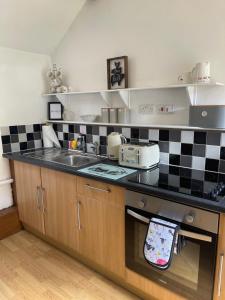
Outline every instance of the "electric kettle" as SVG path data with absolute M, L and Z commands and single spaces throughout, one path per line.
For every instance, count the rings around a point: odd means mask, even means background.
M 107 150 L 107 155 L 110 160 L 118 160 L 119 158 L 119 148 L 121 144 L 127 143 L 126 137 L 122 135 L 117 132 L 112 132 L 108 135 L 107 140 L 107 145 L 108 143 Z

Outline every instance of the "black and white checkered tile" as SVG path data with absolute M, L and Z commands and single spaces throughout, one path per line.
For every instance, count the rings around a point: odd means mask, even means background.
M 82 134 L 86 137 L 87 148 L 89 148 L 93 142 L 98 142 L 100 146 L 100 153 L 105 156 L 107 147 L 107 135 L 114 131 L 121 133 L 127 138 L 128 142 L 140 142 L 145 143 L 154 142 L 159 144 L 160 152 L 160 160 L 162 164 L 190 168 L 205 171 L 225 173 L 225 132 L 213 130 L 203 131 L 205 130 L 196 130 L 170 129 L 146 128 L 114 126 L 102 126 L 94 125 L 53 123 L 53 127 L 57 135 L 60 142 L 63 147 L 68 147 L 68 142 Z M 4 153 L 42 147 L 42 124 L 27 125 L 3 127 L 1 129 L 3 148 Z
M 14 152 L 30 149 L 39 148 L 43 147 L 42 146 L 42 124 L 33 124 L 29 125 L 25 125 L 11 126 L 2 127 L 0 128 L 2 141 L 3 151 L 3 153 Z
M 205 130 L 198 130 L 166 129 L 159 129 L 131 127 L 124 127 L 118 126 L 114 127 L 110 126 L 85 125 L 73 124 L 55 124 L 53 126 L 62 145 L 66 147 L 68 146 L 68 141 L 76 137 L 80 134 L 84 134 L 86 137 L 86 142 L 89 143 L 96 141 L 100 143 L 101 154 L 106 154 L 107 135 L 114 131 L 121 133 L 127 138 L 128 142 L 141 142 L 145 143 L 154 142 L 159 144 L 160 152 L 160 157 L 161 163 L 168 165 L 180 166 L 199 170 L 225 173 L 225 132 L 213 130 L 203 131 Z
M 211 191 L 217 186 L 218 182 L 225 182 L 225 174 L 218 173 L 207 171 L 197 170 L 191 169 L 175 166 L 161 165 L 160 169 L 159 182 L 161 186 L 167 189 L 174 191 L 192 195 L 202 197 L 207 194 Z

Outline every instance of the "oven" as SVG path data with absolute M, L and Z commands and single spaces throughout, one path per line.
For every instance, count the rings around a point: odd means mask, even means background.
M 219 214 L 201 209 L 169 201 L 155 197 L 126 190 L 126 213 L 125 222 L 126 244 L 126 267 L 139 274 L 189 299 L 196 300 L 211 300 L 213 296 L 213 291 L 215 268 L 217 249 Z M 180 225 L 179 235 L 182 237 L 183 243 L 179 254 L 173 254 L 173 258 L 170 267 L 166 270 L 160 270 L 152 266 L 144 259 L 143 250 L 149 222 L 152 217 L 161 218 Z

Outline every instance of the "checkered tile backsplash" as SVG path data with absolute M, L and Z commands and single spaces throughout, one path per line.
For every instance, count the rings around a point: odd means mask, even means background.
M 3 149 L 3 153 L 14 152 L 30 149 L 41 148 L 42 146 L 42 124 L 32 124 L 30 125 L 26 125 L 12 126 L 2 127 L 0 128 L 1 132 Z
M 141 142 L 145 143 L 152 142 L 158 143 L 160 148 L 160 153 L 161 163 L 168 165 L 178 166 L 196 169 L 204 171 L 208 171 L 225 173 L 225 132 L 213 130 L 203 131 L 205 130 L 200 130 L 166 129 L 129 127 L 115 126 L 117 127 L 107 126 L 90 125 L 68 124 L 59 124 L 55 123 L 53 126 L 63 147 L 67 147 L 68 141 L 76 137 L 81 133 L 85 135 L 87 144 L 97 141 L 100 145 L 100 150 L 101 154 L 106 155 L 107 135 L 114 131 L 121 133 L 127 138 L 128 142 Z
M 100 153 L 105 156 L 107 147 L 107 135 L 114 131 L 121 133 L 127 138 L 128 142 L 141 142 L 145 143 L 152 142 L 158 143 L 160 148 L 160 155 L 161 163 L 169 165 L 185 167 L 205 171 L 225 173 L 225 132 L 213 130 L 192 130 L 176 129 L 140 128 L 136 127 L 108 126 L 54 123 L 53 127 L 57 135 L 60 142 L 63 147 L 68 147 L 68 141 L 78 137 L 79 133 L 86 136 L 87 148 L 94 142 L 98 142 L 100 146 Z M 41 124 L 32 124 L 34 125 L 1 127 L 2 134 L 3 152 L 12 152 L 29 149 L 42 147 L 41 130 Z

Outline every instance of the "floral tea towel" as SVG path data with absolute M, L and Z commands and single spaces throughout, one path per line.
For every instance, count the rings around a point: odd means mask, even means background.
M 164 270 L 168 269 L 170 265 L 176 244 L 178 240 L 178 232 L 180 228 L 179 225 L 160 219 L 156 218 L 152 218 L 150 221 L 148 230 L 144 246 L 144 256 L 148 263 L 155 267 L 159 269 Z

